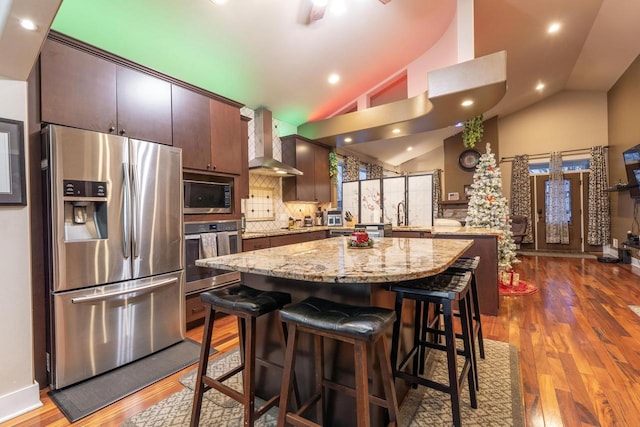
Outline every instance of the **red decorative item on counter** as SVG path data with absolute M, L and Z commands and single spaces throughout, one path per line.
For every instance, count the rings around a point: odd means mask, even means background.
M 358 230 L 353 232 L 350 236 L 350 241 L 351 239 L 352 244 L 358 245 L 366 243 L 369 241 L 369 237 L 367 232 L 362 230 Z
M 374 242 L 364 230 L 358 229 L 350 235 L 348 247 L 353 248 L 369 248 L 373 247 Z

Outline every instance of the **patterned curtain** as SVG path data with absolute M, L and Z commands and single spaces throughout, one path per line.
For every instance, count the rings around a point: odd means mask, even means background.
M 353 156 L 347 156 L 344 158 L 343 177 L 343 182 L 347 182 L 358 181 L 359 177 L 359 163 L 357 158 Z
M 608 193 L 604 191 L 608 186 L 608 180 L 606 166 L 606 160 L 603 146 L 596 146 L 591 148 L 590 169 L 588 189 L 588 219 L 587 242 L 590 245 L 601 245 L 609 242 L 611 233 L 611 221 L 609 199 Z
M 533 243 L 531 207 L 530 172 L 528 155 L 516 155 L 512 164 L 511 183 L 511 215 L 522 215 L 528 217 L 526 233 L 522 241 L 524 243 Z
M 441 171 L 440 169 L 436 169 L 433 174 L 433 211 L 435 214 L 435 218 L 442 218 L 443 214 L 441 201 L 442 201 Z
M 546 243 L 554 243 L 569 244 L 568 219 L 568 211 L 570 207 L 568 203 L 569 194 L 568 183 L 564 181 L 562 170 L 562 154 L 559 152 L 552 152 L 549 167 L 549 178 L 545 192 L 546 222 Z
M 366 178 L 369 179 L 379 179 L 383 177 L 383 170 L 382 166 L 375 164 L 370 164 L 368 163 L 365 165 L 366 169 Z

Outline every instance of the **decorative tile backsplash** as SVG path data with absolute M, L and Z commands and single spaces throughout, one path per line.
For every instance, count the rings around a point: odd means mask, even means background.
M 302 219 L 307 215 L 314 217 L 318 206 L 329 211 L 330 203 L 284 203 L 282 197 L 282 178 L 249 173 L 249 179 L 250 195 L 254 196 L 241 201 L 242 211 L 247 219 L 246 232 L 260 232 L 276 230 L 288 226 L 288 217 Z M 276 119 L 272 119 L 273 131 L 273 157 L 277 160 L 282 160 L 281 140 L 278 135 L 278 126 L 280 122 Z M 248 147 L 249 159 L 255 158 L 255 132 L 253 119 L 248 124 Z M 241 114 L 247 117 L 254 118 L 254 110 L 244 107 L 241 110 Z M 272 216 L 267 216 L 270 210 Z
M 302 219 L 307 215 L 314 217 L 318 206 L 322 209 L 329 209 L 329 203 L 299 203 L 283 202 L 282 197 L 282 178 L 255 174 L 249 174 L 250 195 L 254 195 L 255 202 L 251 198 L 242 200 L 242 211 L 247 219 L 246 228 L 246 232 L 260 232 L 276 230 L 288 226 L 288 220 L 290 216 L 297 219 Z M 264 207 L 267 203 L 265 194 L 272 195 L 271 199 L 273 204 L 273 219 L 268 219 L 261 217 L 262 213 L 257 206 Z

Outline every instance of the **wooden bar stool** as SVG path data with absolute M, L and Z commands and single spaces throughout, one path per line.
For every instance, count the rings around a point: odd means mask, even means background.
M 477 339 L 480 357 L 484 360 L 485 356 L 480 309 L 478 298 L 478 294 L 475 270 L 479 267 L 480 256 L 475 257 L 460 257 L 444 272 L 449 273 L 463 273 L 467 271 L 471 273 L 471 280 L 469 290 L 469 296 L 471 303 L 467 303 L 467 310 L 473 338 L 471 342 L 472 352 L 472 362 L 474 365 L 474 369 L 476 386 L 476 390 L 479 390 L 478 368 L 475 349 L 475 344 Z M 420 361 L 420 374 L 424 373 L 424 349 Z M 429 315 L 428 310 L 424 310 L 423 315 L 424 317 L 423 321 L 425 325 Z M 422 340 L 426 340 L 426 331 L 422 331 Z M 453 315 L 460 318 L 460 313 L 456 310 Z M 438 313 L 442 315 L 442 307 L 438 307 Z M 435 319 L 438 326 L 440 317 L 438 315 Z M 460 338 L 460 334 L 455 335 Z
M 323 426 L 324 391 L 325 387 L 356 397 L 357 426 L 370 426 L 369 404 L 373 403 L 379 406 L 387 408 L 391 426 L 397 425 L 398 407 L 396 393 L 390 363 L 385 331 L 395 320 L 395 311 L 377 307 L 355 306 L 337 303 L 313 297 L 309 297 L 301 302 L 287 306 L 280 311 L 280 319 L 287 323 L 289 329 L 278 421 L 278 426 L 282 427 L 288 423 L 298 426 Z M 292 381 L 295 364 L 297 335 L 299 331 L 314 335 L 315 394 L 295 412 L 288 412 L 288 403 L 293 385 Z M 324 374 L 324 366 L 323 338 L 328 338 L 354 344 L 355 378 L 355 389 L 326 380 Z M 367 359 L 367 343 L 372 343 L 379 362 L 385 399 L 369 395 Z M 317 424 L 301 416 L 316 403 Z
M 403 379 L 411 384 L 422 385 L 450 394 L 451 399 L 453 422 L 456 426 L 461 426 L 460 407 L 460 398 L 465 376 L 467 377 L 471 407 L 477 408 L 474 365 L 472 355 L 470 323 L 468 306 L 470 299 L 468 291 L 472 273 L 466 272 L 462 274 L 454 273 L 443 273 L 423 279 L 391 285 L 390 290 L 396 293 L 395 309 L 397 318 L 401 320 L 403 300 L 408 299 L 416 301 L 414 340 L 413 346 L 402 361 L 398 363 L 398 354 L 400 331 L 400 320 L 394 324 L 391 355 L 391 362 L 395 377 Z M 448 385 L 420 376 L 419 361 L 423 357 L 425 348 L 437 349 L 447 353 Z M 436 307 L 442 306 L 444 331 L 429 324 L 427 316 L 421 316 L 420 310 L 427 311 L 432 303 Z M 454 328 L 453 304 L 458 303 L 461 324 L 463 348 L 457 349 Z M 423 339 L 420 334 L 426 332 L 445 337 L 445 344 Z M 458 377 L 456 354 L 464 355 L 465 361 Z M 413 361 L 412 372 L 403 370 L 411 359 Z
M 478 293 L 476 277 L 476 269 L 479 267 L 480 259 L 479 255 L 474 257 L 460 257 L 451 265 L 447 272 L 465 272 L 467 271 L 471 273 L 470 292 L 472 303 L 472 312 L 473 334 L 474 338 L 478 340 L 478 345 L 480 357 L 484 360 L 485 356 L 480 307 L 478 299 Z
M 267 292 L 258 290 L 242 285 L 235 285 L 219 290 L 201 293 L 201 299 L 205 306 L 206 314 L 203 339 L 197 375 L 190 426 L 199 425 L 203 395 L 208 390 L 214 388 L 244 405 L 244 426 L 253 426 L 256 419 L 279 402 L 279 395 L 274 396 L 265 402 L 261 408 L 255 409 L 255 368 L 256 362 L 269 367 L 283 368 L 266 361 L 256 358 L 256 321 L 257 317 L 276 311 L 292 301 L 289 294 L 281 292 Z M 207 376 L 207 368 L 215 315 L 216 311 L 238 316 L 241 365 L 216 378 Z M 239 372 L 243 372 L 243 379 L 244 391 L 241 393 L 222 383 Z M 283 324 L 279 322 L 281 329 L 281 337 L 283 353 L 286 348 L 286 338 Z

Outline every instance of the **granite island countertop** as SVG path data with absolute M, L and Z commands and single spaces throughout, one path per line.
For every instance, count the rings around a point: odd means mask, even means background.
M 393 226 L 392 231 L 415 231 L 429 233 L 433 235 L 462 235 L 469 236 L 473 235 L 492 236 L 498 236 L 502 234 L 501 230 L 486 228 L 482 228 L 458 226 L 434 226 L 430 227 L 420 226 Z M 318 231 L 341 230 L 353 230 L 353 227 L 345 227 L 313 226 L 311 227 L 286 228 L 255 232 L 246 232 L 242 233 L 242 239 L 245 240 L 249 239 L 285 235 L 307 233 Z
M 373 248 L 352 248 L 348 246 L 349 239 L 344 236 L 325 239 L 210 258 L 197 260 L 196 265 L 203 267 L 231 270 L 274 277 L 315 282 L 336 283 L 385 283 L 417 279 L 440 273 L 448 267 L 473 244 L 473 240 L 396 238 L 389 237 L 376 239 Z

